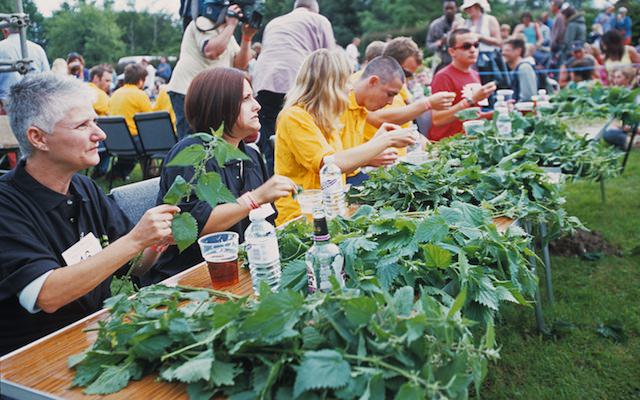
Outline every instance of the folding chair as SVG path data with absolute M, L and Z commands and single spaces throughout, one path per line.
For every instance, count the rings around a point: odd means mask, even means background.
M 157 159 L 163 160 L 168 152 L 177 142 L 177 138 L 168 111 L 158 111 L 156 112 L 138 113 L 134 115 L 134 121 L 138 131 L 138 135 L 142 152 L 145 158 L 145 162 L 143 166 L 143 177 L 149 177 L 150 161 Z
M 104 142 L 107 153 L 112 157 L 109 169 L 113 168 L 115 158 L 139 162 L 142 155 L 130 133 L 124 117 L 120 116 L 112 116 L 108 117 L 97 117 L 97 125 L 106 133 L 107 137 Z M 113 173 L 109 173 L 109 189 L 111 189 L 113 184 Z

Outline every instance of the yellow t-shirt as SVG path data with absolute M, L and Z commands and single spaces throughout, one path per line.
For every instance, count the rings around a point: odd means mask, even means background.
M 97 96 L 96 100 L 93 104 L 94 110 L 98 116 L 107 116 L 109 109 L 109 96 L 101 89 L 91 82 L 88 85 L 93 89 Z
M 345 150 L 358 146 L 364 143 L 364 126 L 366 123 L 366 117 L 368 112 L 366 108 L 358 104 L 356 100 L 355 92 L 351 91 L 349 94 L 349 104 L 347 109 L 340 118 L 340 121 L 343 126 L 341 132 L 341 138 L 344 151 Z
M 134 137 L 138 134 L 133 117 L 137 113 L 153 111 L 153 108 L 150 100 L 146 93 L 133 84 L 125 84 L 124 86 L 115 91 L 109 100 L 109 115 L 114 116 L 123 116 L 125 119 L 130 132 Z
M 157 97 L 155 102 L 154 111 L 165 111 L 169 112 L 170 118 L 175 130 L 176 124 L 176 117 L 166 88 L 160 90 Z
M 319 170 L 325 157 L 342 150 L 342 143 L 338 131 L 326 135 L 317 125 L 312 116 L 302 106 L 294 106 L 280 112 L 276 128 L 275 163 L 274 169 L 276 174 L 287 176 L 304 189 L 320 189 Z M 275 203 L 278 210 L 276 225 L 280 225 L 300 215 L 301 211 L 298 202 L 294 200 L 292 196 L 278 199 Z

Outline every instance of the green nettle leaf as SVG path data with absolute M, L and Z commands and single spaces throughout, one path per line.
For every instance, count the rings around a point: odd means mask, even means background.
M 268 343 L 276 343 L 286 338 L 294 337 L 298 335 L 297 331 L 293 329 L 299 317 L 304 311 L 303 305 L 304 299 L 302 295 L 290 290 L 279 292 L 279 295 L 268 295 L 262 299 L 258 305 L 255 313 L 246 318 L 240 326 L 239 330 L 245 333 L 251 339 Z M 254 334 L 259 331 L 259 335 Z
M 236 201 L 234 196 L 224 184 L 219 174 L 215 172 L 208 172 L 201 175 L 198 180 L 195 190 L 196 194 L 200 200 L 205 201 L 214 207 L 220 203 L 232 203 Z
M 394 400 L 422 400 L 426 398 L 426 394 L 425 389 L 413 383 L 407 382 L 402 385 L 396 395 Z
M 218 140 L 215 146 L 214 151 L 214 156 L 217 162 L 220 167 L 224 167 L 228 162 L 236 160 L 250 160 L 250 158 L 243 152 L 237 148 L 223 140 Z
M 211 371 L 211 381 L 217 386 L 229 386 L 234 385 L 234 379 L 237 373 L 236 369 L 234 364 L 224 362 L 215 360 L 213 364 Z
M 417 226 L 414 238 L 418 243 L 438 242 L 443 240 L 447 236 L 449 229 L 446 220 L 440 216 L 431 216 L 426 218 Z
M 214 140 L 214 136 L 208 133 L 202 132 L 197 132 L 199 133 L 194 133 L 189 136 L 196 138 L 197 138 L 201 140 L 206 143 L 208 143 Z
M 443 269 L 448 268 L 451 264 L 452 258 L 452 254 L 448 251 L 439 246 L 432 244 L 427 244 L 422 246 L 424 259 L 427 266 L 432 267 Z
M 149 360 L 153 360 L 163 355 L 167 347 L 169 347 L 173 342 L 173 340 L 167 336 L 163 335 L 158 335 L 148 338 L 144 338 L 134 345 L 131 350 L 137 356 Z
M 453 303 L 447 314 L 448 318 L 450 318 L 454 316 L 457 312 L 461 310 L 464 305 L 466 301 L 467 291 L 467 287 L 465 286 L 460 292 Z
M 349 382 L 351 371 L 349 363 L 345 361 L 341 354 L 334 350 L 325 349 L 318 351 L 308 351 L 304 353 L 301 364 L 298 369 L 294 385 L 294 396 L 296 398 L 306 391 L 315 389 L 330 388 L 336 389 L 345 386 Z
M 68 368 L 73 368 L 80 363 L 86 358 L 86 351 L 78 354 L 73 355 L 69 357 L 68 358 Z
M 345 300 L 342 305 L 346 318 L 353 324 L 357 326 L 367 325 L 377 310 L 377 306 L 374 299 L 365 297 L 360 297 L 352 299 Z
M 457 118 L 462 121 L 473 120 L 478 118 L 480 109 L 475 107 L 474 107 L 459 111 L 455 114 L 456 118 Z
M 114 393 L 126 387 L 131 378 L 131 375 L 127 365 L 123 366 L 110 366 L 104 370 L 104 372 L 90 385 L 85 389 L 84 393 L 88 395 L 102 395 Z
M 185 383 L 193 383 L 202 380 L 209 381 L 212 374 L 212 365 L 214 361 L 214 356 L 212 350 L 208 350 L 184 363 L 173 372 L 173 378 Z
M 394 294 L 393 299 L 393 303 L 396 309 L 398 316 L 403 317 L 408 317 L 411 313 L 413 307 L 414 297 L 414 292 L 413 287 L 406 286 L 397 290 Z
M 174 216 L 172 224 L 172 234 L 180 252 L 183 251 L 196 242 L 198 234 L 197 220 L 188 213 L 181 213 Z
M 199 144 L 193 144 L 183 149 L 172 159 L 167 163 L 167 167 L 179 166 L 188 167 L 194 166 L 202 162 L 206 158 L 207 154 L 205 149 L 203 145 Z
M 183 179 L 182 176 L 177 176 L 169 189 L 163 198 L 163 202 L 166 204 L 177 205 L 185 197 L 191 192 L 191 185 Z

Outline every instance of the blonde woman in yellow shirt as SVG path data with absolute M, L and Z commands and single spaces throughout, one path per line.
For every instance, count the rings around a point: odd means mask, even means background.
M 365 165 L 389 147 L 404 147 L 415 142 L 410 132 L 398 133 L 392 132 L 399 126 L 391 124 L 383 124 L 374 138 L 368 142 L 344 151 L 340 136 L 341 128 L 340 118 L 347 109 L 349 102 L 349 89 L 348 80 L 350 73 L 349 63 L 344 53 L 339 50 L 320 49 L 307 57 L 300 69 L 294 86 L 287 95 L 285 104 L 278 118 L 276 129 L 275 162 L 275 174 L 287 176 L 304 189 L 320 189 L 319 171 L 326 156 L 334 155 L 335 162 L 345 174 Z M 299 204 L 289 196 L 278 199 L 276 203 L 279 215 L 276 224 L 281 224 L 300 215 Z

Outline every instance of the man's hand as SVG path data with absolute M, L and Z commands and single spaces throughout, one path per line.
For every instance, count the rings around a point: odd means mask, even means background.
M 180 212 L 180 208 L 172 205 L 160 205 L 146 211 L 142 218 L 134 227 L 129 234 L 131 238 L 134 242 L 139 243 L 141 249 L 160 243 L 167 243 L 171 238 L 172 232 L 171 228 L 174 215 Z
M 297 193 L 297 185 L 292 180 L 287 177 L 279 175 L 275 175 L 258 188 L 253 191 L 254 199 L 260 204 L 271 203 L 280 198 L 289 196 L 293 193 Z
M 472 99 L 476 105 L 481 101 L 486 99 L 491 96 L 491 94 L 497 89 L 496 82 L 492 81 L 482 86 L 477 90 L 473 92 Z
M 398 125 L 387 123 L 383 123 L 372 140 L 381 140 L 385 143 L 385 147 L 391 147 L 402 148 L 415 143 L 415 137 L 412 129 L 403 129 Z
M 242 40 L 245 41 L 250 42 L 256 33 L 257 33 L 258 29 L 252 27 L 247 23 L 243 23 L 242 28 L 241 26 L 242 34 Z
M 228 9 L 227 15 L 225 17 L 225 23 L 228 25 L 235 27 L 239 24 L 240 20 L 243 16 L 241 8 L 238 5 L 234 4 L 235 5 L 231 5 Z M 233 13 L 233 15 L 229 15 L 229 13 Z
M 451 107 L 456 95 L 452 92 L 448 92 L 439 92 L 431 95 L 425 99 L 430 105 L 431 109 L 436 110 L 445 110 Z
M 396 148 L 388 148 L 371 160 L 369 161 L 368 165 L 374 167 L 380 167 L 395 164 L 398 158 L 398 154 Z

